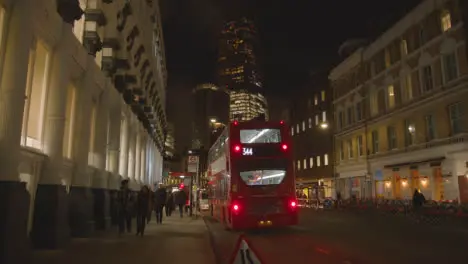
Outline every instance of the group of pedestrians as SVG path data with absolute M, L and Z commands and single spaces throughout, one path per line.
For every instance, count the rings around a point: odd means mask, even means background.
M 183 217 L 183 209 L 187 202 L 188 196 L 184 190 L 179 190 L 175 192 L 172 192 L 161 186 L 154 192 L 147 186 L 143 186 L 140 191 L 136 194 L 129 189 L 129 180 L 123 180 L 119 191 L 117 195 L 116 207 L 119 227 L 119 235 L 123 234 L 125 230 L 130 233 L 132 228 L 132 219 L 136 217 L 136 235 L 144 236 L 145 225 L 151 221 L 152 211 L 155 211 L 156 220 L 157 224 L 162 224 L 163 218 L 163 211 L 169 218 L 177 205 L 179 207 L 180 217 Z

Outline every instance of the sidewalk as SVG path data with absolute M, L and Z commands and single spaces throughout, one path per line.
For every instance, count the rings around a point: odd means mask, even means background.
M 97 237 L 82 239 L 74 239 L 70 247 L 65 250 L 45 251 L 36 251 L 33 255 L 33 264 L 60 264 L 64 263 L 71 264 L 95 264 L 110 263 L 114 264 L 143 263 L 173 263 L 214 264 L 215 258 L 209 242 L 209 235 L 204 222 L 201 218 L 195 220 L 188 217 L 180 218 L 175 215 L 163 219 L 163 225 L 156 225 L 153 215 L 152 220 L 148 226 L 144 237 L 137 237 L 134 232 L 128 233 L 120 238 L 117 236 L 117 232 L 108 232 Z M 133 223 L 133 230 L 135 230 L 135 220 Z

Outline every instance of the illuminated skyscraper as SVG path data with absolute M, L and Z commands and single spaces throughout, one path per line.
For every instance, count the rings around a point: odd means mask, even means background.
M 255 51 L 258 45 L 257 33 L 253 22 L 245 18 L 239 20 L 226 23 L 222 31 L 220 39 L 218 65 L 219 85 L 229 91 L 230 95 L 230 120 L 248 121 L 255 118 L 268 119 L 267 103 L 263 93 L 263 87 L 261 75 L 259 71 L 258 60 L 255 55 Z

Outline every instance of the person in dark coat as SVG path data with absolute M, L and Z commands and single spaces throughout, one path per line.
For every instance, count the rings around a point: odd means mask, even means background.
M 167 193 L 165 188 L 161 187 L 159 187 L 155 192 L 154 199 L 154 203 L 156 216 L 156 220 L 158 224 L 161 224 L 162 223 L 163 215 L 163 211 L 167 198 Z
M 127 232 L 131 232 L 132 207 L 132 196 L 128 186 L 129 182 L 127 179 L 121 182 L 121 186 L 119 191 L 117 195 L 117 209 L 118 213 L 119 231 L 119 235 L 124 232 L 126 226 Z
M 147 218 L 147 222 L 148 224 L 151 220 L 151 217 L 154 206 L 154 192 L 148 186 L 149 196 L 149 201 L 147 211 L 148 211 Z
M 136 209 L 137 217 L 137 231 L 136 235 L 140 235 L 143 236 L 144 234 L 145 227 L 146 223 L 146 219 L 148 215 L 148 209 L 150 201 L 150 191 L 148 187 L 147 186 L 143 186 L 138 194 L 137 199 Z
M 184 207 L 185 206 L 187 202 L 188 196 L 186 192 L 182 190 L 179 190 L 179 191 L 175 193 L 175 203 L 179 208 L 180 215 L 181 219 L 183 217 Z
M 170 193 L 167 198 L 165 207 L 166 215 L 167 217 L 171 216 L 172 212 L 174 209 L 174 194 L 172 193 Z

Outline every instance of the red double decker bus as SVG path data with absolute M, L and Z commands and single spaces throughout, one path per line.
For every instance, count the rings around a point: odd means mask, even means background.
M 211 214 L 230 229 L 248 229 L 262 227 L 296 225 L 298 221 L 297 202 L 295 196 L 295 179 L 294 175 L 291 148 L 291 141 L 287 127 L 284 122 L 272 122 L 258 121 L 240 122 L 234 121 L 226 128 L 209 151 L 208 160 L 209 193 Z

